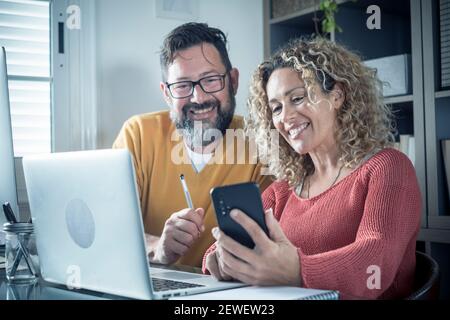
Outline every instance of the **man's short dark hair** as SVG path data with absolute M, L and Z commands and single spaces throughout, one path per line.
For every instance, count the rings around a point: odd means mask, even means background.
M 163 80 L 167 80 L 167 69 L 169 64 L 173 63 L 175 56 L 178 51 L 184 50 L 203 43 L 210 43 L 217 49 L 221 57 L 222 62 L 226 68 L 226 71 L 230 71 L 232 67 L 227 50 L 227 37 L 222 31 L 216 28 L 210 27 L 205 23 L 186 23 L 176 28 L 169 34 L 165 38 L 160 54 L 160 63 L 162 72 Z

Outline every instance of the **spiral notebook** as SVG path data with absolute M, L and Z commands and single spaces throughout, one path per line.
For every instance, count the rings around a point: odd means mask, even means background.
M 175 300 L 339 300 L 339 292 L 331 290 L 322 290 L 305 288 L 282 286 L 266 287 L 250 286 L 248 287 L 244 287 L 233 289 L 219 291 L 187 296 L 172 298 Z

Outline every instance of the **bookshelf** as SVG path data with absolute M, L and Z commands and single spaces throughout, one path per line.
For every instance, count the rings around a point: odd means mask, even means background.
M 427 172 L 428 204 L 429 228 L 450 229 L 450 199 L 448 199 L 447 185 L 446 181 L 440 140 L 445 139 L 450 139 L 450 91 L 448 87 L 441 87 L 440 74 L 441 69 L 440 60 L 440 4 L 446 1 L 422 1 L 424 45 L 424 86 L 425 102 L 427 109 L 425 121 L 427 129 L 426 136 L 427 152 Z
M 340 43 L 357 52 L 366 60 L 402 54 L 411 54 L 412 89 L 408 94 L 388 97 L 384 100 L 394 110 L 399 135 L 414 135 L 415 167 L 423 199 L 421 226 L 417 246 L 418 250 L 422 250 L 433 256 L 441 266 L 442 296 L 450 298 L 450 285 L 443 285 L 450 282 L 450 202 L 445 175 L 440 139 L 450 139 L 450 87 L 441 87 L 440 44 L 440 1 L 448 1 L 450 9 L 450 0 L 368 0 L 348 1 L 337 1 L 339 10 L 335 16 L 337 24 L 343 29 L 342 33 L 337 32 L 330 35 L 331 39 Z M 314 12 L 318 10 L 318 5 L 300 10 L 281 17 L 271 18 L 272 1 L 284 0 L 264 0 L 265 32 L 265 58 L 269 56 L 292 37 L 312 35 L 315 29 L 313 21 Z M 366 26 L 366 20 L 370 15 L 365 12 L 369 5 L 378 5 L 381 10 L 381 30 L 369 30 Z

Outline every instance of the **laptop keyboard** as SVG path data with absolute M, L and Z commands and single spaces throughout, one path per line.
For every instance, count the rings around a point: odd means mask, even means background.
M 166 291 L 171 290 L 182 289 L 198 287 L 204 287 L 204 285 L 194 284 L 185 282 L 169 280 L 167 279 L 156 278 L 152 277 L 152 282 L 154 291 Z

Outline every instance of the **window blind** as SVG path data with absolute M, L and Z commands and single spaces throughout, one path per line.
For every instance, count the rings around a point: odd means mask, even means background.
M 50 23 L 49 2 L 40 0 L 0 0 L 0 45 L 6 49 L 10 102 L 15 156 L 19 157 L 29 154 L 51 152 L 51 101 L 50 52 Z

